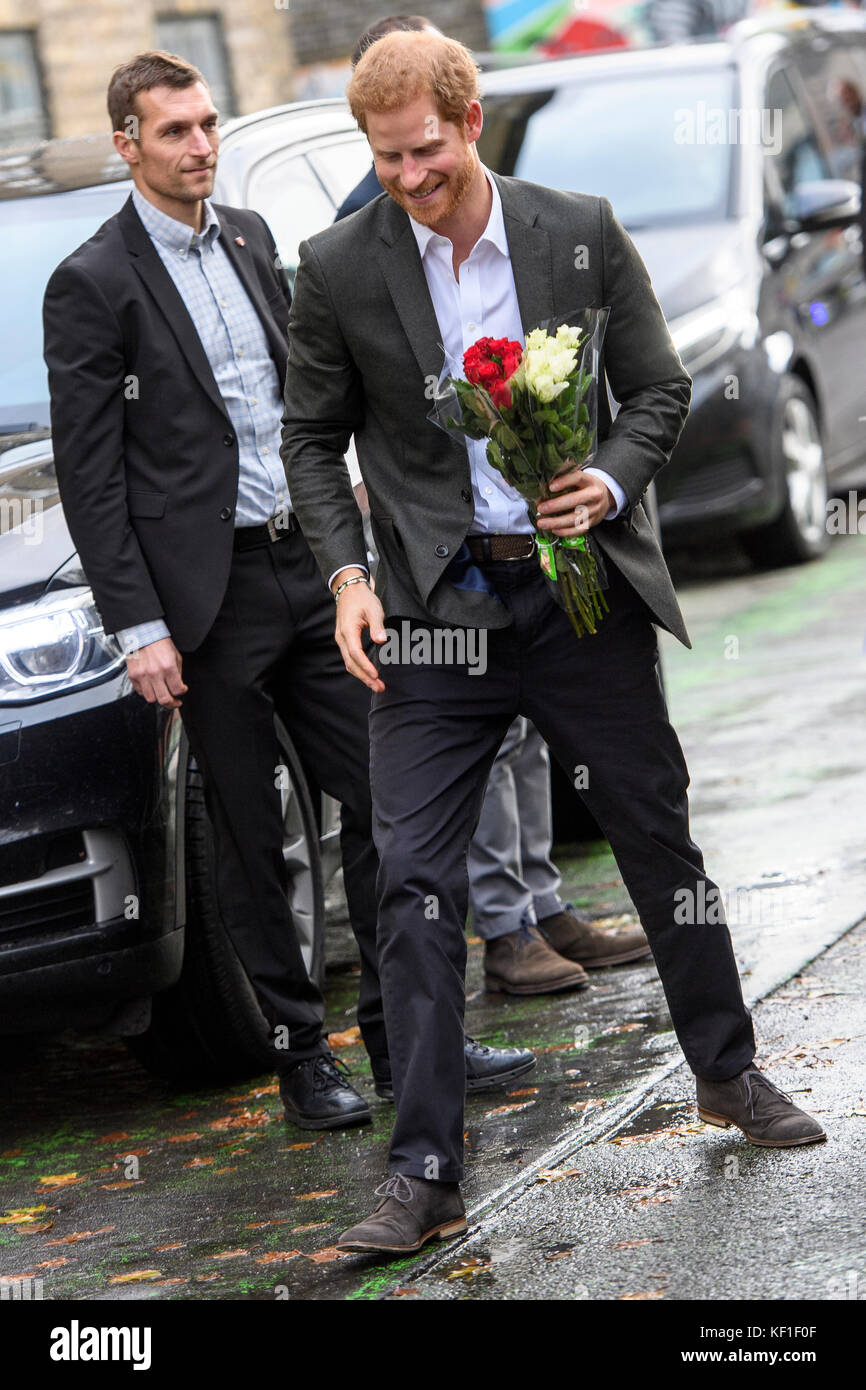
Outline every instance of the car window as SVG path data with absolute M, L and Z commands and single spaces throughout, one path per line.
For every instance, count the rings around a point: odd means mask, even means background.
M 766 106 L 774 114 L 775 123 L 782 133 L 779 143 L 765 145 L 765 157 L 772 170 L 772 181 L 778 183 L 786 215 L 793 215 L 794 207 L 793 197 L 795 188 L 801 183 L 832 177 L 832 172 L 808 109 L 798 96 L 787 72 L 778 68 L 769 79 L 766 91 Z
M 0 434 L 49 425 L 47 374 L 42 355 L 42 302 L 47 282 L 57 265 L 118 211 L 130 192 L 128 184 L 116 184 L 103 187 L 0 202 L 0 262 L 11 271 L 5 276 L 0 311 Z
M 863 120 L 866 115 L 866 81 L 856 65 L 850 48 L 836 43 L 827 46 L 826 41 L 821 48 L 809 49 L 797 55 L 797 65 L 809 96 L 823 124 L 830 145 L 829 158 L 833 176 L 859 181 L 863 141 Z
M 264 217 L 271 229 L 291 283 L 297 270 L 299 245 L 302 241 L 333 222 L 338 204 L 326 190 L 320 178 L 305 156 L 296 152 L 279 151 L 259 162 L 251 172 L 246 193 L 246 203 Z
M 372 161 L 368 143 L 365 136 L 352 136 L 338 142 L 320 147 L 310 152 L 308 157 L 337 205 L 341 204 L 347 195 L 368 173 Z
M 484 98 L 485 123 L 478 145 L 482 160 L 496 171 L 560 189 L 580 191 L 609 198 L 620 221 L 629 228 L 721 219 L 730 215 L 730 192 L 737 143 L 728 118 L 735 106 L 735 75 L 731 68 L 671 72 L 663 70 L 582 79 L 551 89 L 506 96 L 491 94 Z

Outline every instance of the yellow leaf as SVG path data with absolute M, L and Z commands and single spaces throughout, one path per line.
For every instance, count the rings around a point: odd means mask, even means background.
M 147 1281 L 158 1279 L 162 1277 L 160 1270 L 148 1269 L 142 1269 L 111 1277 L 109 1283 L 113 1285 Z

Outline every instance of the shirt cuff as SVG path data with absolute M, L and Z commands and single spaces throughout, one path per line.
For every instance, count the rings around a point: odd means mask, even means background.
M 603 520 L 615 519 L 623 510 L 627 504 L 627 497 L 620 484 L 602 469 L 591 466 L 584 469 L 586 473 L 595 475 L 607 486 L 614 499 L 614 505 L 604 516 Z
M 328 588 L 330 589 L 336 576 L 340 574 L 345 570 L 350 568 L 362 570 L 368 579 L 370 573 L 368 568 L 359 562 L 355 562 L 340 567 L 332 573 L 328 581 Z
M 163 619 L 154 620 L 115 632 L 114 636 L 119 645 L 125 657 L 131 655 L 142 647 L 171 636 L 169 630 Z

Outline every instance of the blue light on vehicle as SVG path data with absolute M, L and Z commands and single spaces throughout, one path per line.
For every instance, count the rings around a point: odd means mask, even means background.
M 826 303 L 819 301 L 812 301 L 809 306 L 809 312 L 812 322 L 817 326 L 824 326 L 829 320 L 829 311 Z

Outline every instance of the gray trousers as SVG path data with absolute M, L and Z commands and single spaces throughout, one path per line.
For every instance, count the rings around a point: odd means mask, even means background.
M 552 830 L 548 748 L 533 724 L 523 716 L 516 718 L 509 727 L 490 774 L 479 823 L 469 848 L 468 863 L 472 929 L 487 941 L 512 932 L 562 910 L 563 905 L 558 892 L 562 878 L 550 858 Z

